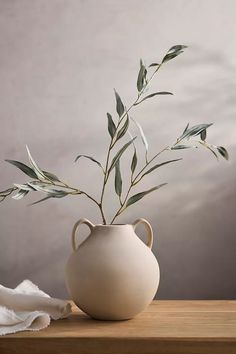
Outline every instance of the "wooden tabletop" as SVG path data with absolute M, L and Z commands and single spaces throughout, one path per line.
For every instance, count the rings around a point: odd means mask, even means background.
M 0 336 L 0 354 L 7 354 L 68 354 L 154 354 L 236 354 L 236 301 L 162 301 L 153 302 L 145 311 L 132 320 L 124 321 L 102 321 L 92 320 L 74 306 L 73 313 L 68 319 L 53 321 L 47 329 L 37 332 L 22 332 L 12 335 Z

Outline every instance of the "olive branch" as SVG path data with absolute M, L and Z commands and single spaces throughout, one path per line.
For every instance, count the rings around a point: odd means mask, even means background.
M 40 192 L 44 194 L 43 198 L 34 202 L 31 205 L 53 198 L 61 198 L 70 195 L 81 195 L 91 200 L 98 207 L 101 214 L 103 224 L 107 224 L 107 221 L 104 210 L 104 199 L 106 187 L 109 179 L 113 171 L 115 176 L 114 181 L 115 191 L 119 200 L 119 207 L 112 219 L 110 224 L 113 224 L 117 217 L 125 211 L 128 207 L 137 202 L 150 193 L 159 189 L 168 183 L 162 183 L 149 189 L 130 196 L 133 187 L 140 183 L 145 176 L 168 164 L 182 160 L 181 158 L 169 160 L 153 164 L 156 159 L 165 151 L 172 151 L 193 148 L 200 146 L 205 148 L 212 152 L 217 159 L 221 156 L 227 160 L 229 158 L 227 150 L 221 146 L 216 146 L 207 142 L 207 130 L 214 123 L 200 124 L 190 127 L 189 123 L 174 143 L 167 146 L 150 158 L 148 155 L 148 143 L 141 125 L 134 119 L 130 117 L 130 113 L 133 108 L 141 104 L 147 100 L 156 96 L 169 95 L 173 93 L 166 91 L 153 92 L 147 95 L 146 94 L 151 82 L 162 66 L 182 53 L 187 47 L 183 45 L 175 45 L 169 49 L 163 58 L 160 63 L 153 63 L 146 67 L 141 59 L 137 80 L 137 97 L 127 109 L 118 93 L 115 89 L 117 120 L 115 123 L 111 114 L 107 113 L 108 132 L 110 137 L 110 142 L 108 148 L 104 165 L 91 156 L 81 154 L 76 157 L 75 162 L 82 158 L 88 159 L 99 166 L 102 172 L 103 176 L 100 199 L 97 200 L 87 192 L 76 187 L 72 187 L 50 172 L 45 171 L 40 168 L 33 158 L 27 146 L 26 145 L 30 166 L 18 161 L 12 160 L 5 160 L 26 174 L 31 180 L 23 184 L 14 184 L 12 187 L 0 192 L 0 202 L 4 200 L 15 192 L 12 198 L 18 200 L 23 199 L 29 192 Z M 120 165 L 120 161 L 126 150 L 133 145 L 133 154 L 130 165 L 130 183 L 126 191 L 123 191 L 122 175 Z M 145 149 L 145 163 L 138 171 L 138 154 L 135 141 L 140 136 Z M 129 140 L 117 151 L 113 153 L 115 145 L 126 137 L 129 136 Z M 132 123 L 138 131 L 137 136 L 133 137 L 128 129 Z M 198 140 L 194 140 L 197 136 Z

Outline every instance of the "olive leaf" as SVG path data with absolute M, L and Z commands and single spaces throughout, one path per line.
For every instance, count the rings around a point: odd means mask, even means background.
M 108 123 L 108 131 L 112 139 L 114 136 L 116 131 L 116 127 L 114 122 L 110 113 L 107 113 Z
M 7 159 L 5 161 L 13 165 L 18 168 L 23 172 L 30 177 L 34 179 L 37 179 L 38 177 L 37 175 L 32 168 L 21 162 L 15 160 L 11 160 Z M 55 175 L 49 172 L 45 171 L 43 171 L 43 173 L 46 177 L 52 181 L 60 181 L 58 177 Z
M 135 136 L 134 138 L 127 143 L 117 152 L 112 161 L 110 167 L 108 171 L 108 175 L 110 174 L 111 170 L 115 167 L 116 163 L 120 158 L 124 152 L 128 147 L 136 138 Z
M 134 146 L 134 152 L 131 164 L 131 168 L 132 174 L 133 174 L 136 168 L 137 164 L 137 156 L 136 149 Z
M 127 113 L 127 117 L 123 125 L 117 133 L 117 139 L 116 139 L 117 141 L 124 136 L 128 129 L 129 125 L 129 117 Z
M 28 205 L 31 206 L 32 206 L 44 201 L 45 201 L 52 198 L 61 198 L 67 195 L 67 192 L 66 194 L 60 193 L 56 193 L 58 194 L 49 194 L 45 197 L 30 204 Z M 62 192 L 64 191 L 60 191 L 58 192 Z
M 183 45 L 176 45 L 174 46 L 173 46 L 169 49 L 167 53 L 164 57 L 162 61 L 162 63 L 168 62 L 170 60 L 176 57 L 185 51 L 183 50 L 187 48 L 187 46 Z
M 132 120 L 135 124 L 139 130 L 142 142 L 145 148 L 145 152 L 146 160 L 147 162 L 147 158 L 148 148 L 149 148 L 147 140 L 141 125 L 133 118 L 131 118 Z
M 188 123 L 185 128 L 182 134 L 183 135 L 187 130 L 189 126 L 189 123 Z
M 217 146 L 217 149 L 221 156 L 222 156 L 227 160 L 229 159 L 229 155 L 227 149 L 222 146 Z
M 49 179 L 43 172 L 36 163 L 32 157 L 32 156 L 27 145 L 26 146 L 26 147 L 30 163 L 35 173 L 40 180 L 45 180 Z
M 128 207 L 133 204 L 140 200 L 141 199 L 148 194 L 162 187 L 163 186 L 164 186 L 168 183 L 165 183 L 161 184 L 150 189 L 146 191 L 138 193 L 134 195 L 129 198 L 126 204 L 126 207 Z
M 60 190 L 52 188 L 50 188 L 50 185 L 42 183 L 36 183 L 30 182 L 27 184 L 35 190 L 41 192 L 46 193 L 50 196 L 58 198 L 64 197 L 64 196 L 68 195 L 68 192 L 64 191 L 65 190 Z
M 102 167 L 101 163 L 92 157 L 91 156 L 80 154 L 82 155 L 78 155 L 76 158 L 74 162 L 76 162 L 82 157 L 83 157 L 92 161 L 98 165 L 103 171 L 104 173 L 103 165 Z
M 35 181 L 31 181 L 33 182 L 28 182 L 27 185 L 32 188 L 32 190 L 41 192 L 46 193 L 50 193 L 50 194 L 52 193 L 53 195 L 52 188 L 51 190 L 50 185 L 42 183 L 39 183 Z
M 52 189 L 49 194 L 49 196 L 53 197 L 54 198 L 61 198 L 67 196 L 69 193 L 65 191 L 60 190 Z
M 137 86 L 138 92 L 141 92 L 143 88 L 146 81 L 147 70 L 146 69 L 144 65 L 143 66 L 142 58 L 140 61 L 140 67 L 137 80 Z
M 30 206 L 35 205 L 39 203 L 54 197 L 50 196 L 47 196 L 45 197 L 30 204 L 29 203 Z
M 120 97 L 116 90 L 113 91 L 115 91 L 116 105 L 116 110 L 120 118 L 121 118 L 124 112 L 124 106 Z
M 29 191 L 21 189 L 16 193 L 18 194 L 13 195 L 12 198 L 16 200 L 19 200 L 26 196 L 29 192 Z
M 199 143 L 210 151 L 211 151 L 211 153 L 215 156 L 217 160 L 219 160 L 218 156 L 211 146 L 210 146 L 204 142 L 200 141 L 199 142 Z
M 18 168 L 27 175 L 32 178 L 36 178 L 37 180 L 37 176 L 33 169 L 23 163 L 22 163 L 18 161 L 6 159 L 5 161 L 17 167 Z
M 205 128 L 200 134 L 200 139 L 203 141 L 205 141 L 207 136 L 207 131 Z
M 182 160 L 182 158 L 178 158 L 180 159 L 175 159 L 166 161 L 155 165 L 143 174 L 141 177 L 142 178 L 146 175 L 152 172 L 158 168 L 159 168 L 165 165 L 175 162 Z
M 172 150 L 189 149 L 190 148 L 197 148 L 197 146 L 187 145 L 175 145 L 177 146 L 172 146 L 171 149 Z
M 210 146 L 206 146 L 207 148 L 208 149 L 209 149 L 216 158 L 218 160 L 219 159 L 216 153 Z
M 173 52 L 177 52 L 184 49 L 189 48 L 185 45 L 176 45 L 172 46 L 169 50 L 168 53 Z
M 173 59 L 179 55 L 179 54 L 183 53 L 183 51 L 180 51 L 176 52 L 170 53 L 166 55 L 165 56 L 162 61 L 162 63 L 168 62 L 168 61 Z
M 157 92 L 150 94 L 147 96 L 143 98 L 143 99 L 133 105 L 137 105 L 148 99 L 158 95 L 173 95 L 173 93 L 164 91 L 160 91 L 162 92 Z
M 57 182 L 60 182 L 60 180 L 55 174 L 45 171 L 43 171 L 43 173 L 49 180 Z
M 188 138 L 192 136 L 196 136 L 201 134 L 201 132 L 205 130 L 214 124 L 212 123 L 208 123 L 210 124 L 202 124 L 196 125 L 186 129 L 185 130 L 182 134 L 178 139 L 178 141 L 185 139 L 183 138 Z
M 121 197 L 122 191 L 122 180 L 120 166 L 120 160 L 119 158 L 115 165 L 115 188 L 116 194 L 120 197 Z
M 149 67 L 153 67 L 161 65 L 157 63 L 153 63 L 149 65 Z
M 18 184 L 14 183 L 14 186 L 18 188 L 19 189 L 27 191 L 32 191 L 36 189 L 34 188 L 28 184 Z

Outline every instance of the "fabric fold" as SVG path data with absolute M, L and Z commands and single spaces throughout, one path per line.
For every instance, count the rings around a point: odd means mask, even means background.
M 71 306 L 69 302 L 51 297 L 40 289 L 29 280 L 25 280 L 18 285 L 14 290 L 0 285 L 0 335 L 12 333 L 25 330 L 39 330 L 47 327 L 50 323 L 50 318 L 55 320 L 67 317 L 71 312 Z

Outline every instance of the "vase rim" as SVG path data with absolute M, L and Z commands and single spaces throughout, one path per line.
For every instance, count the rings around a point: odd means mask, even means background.
M 101 227 L 114 227 L 129 226 L 134 226 L 131 224 L 95 224 L 94 227 L 98 227 L 96 226 Z

